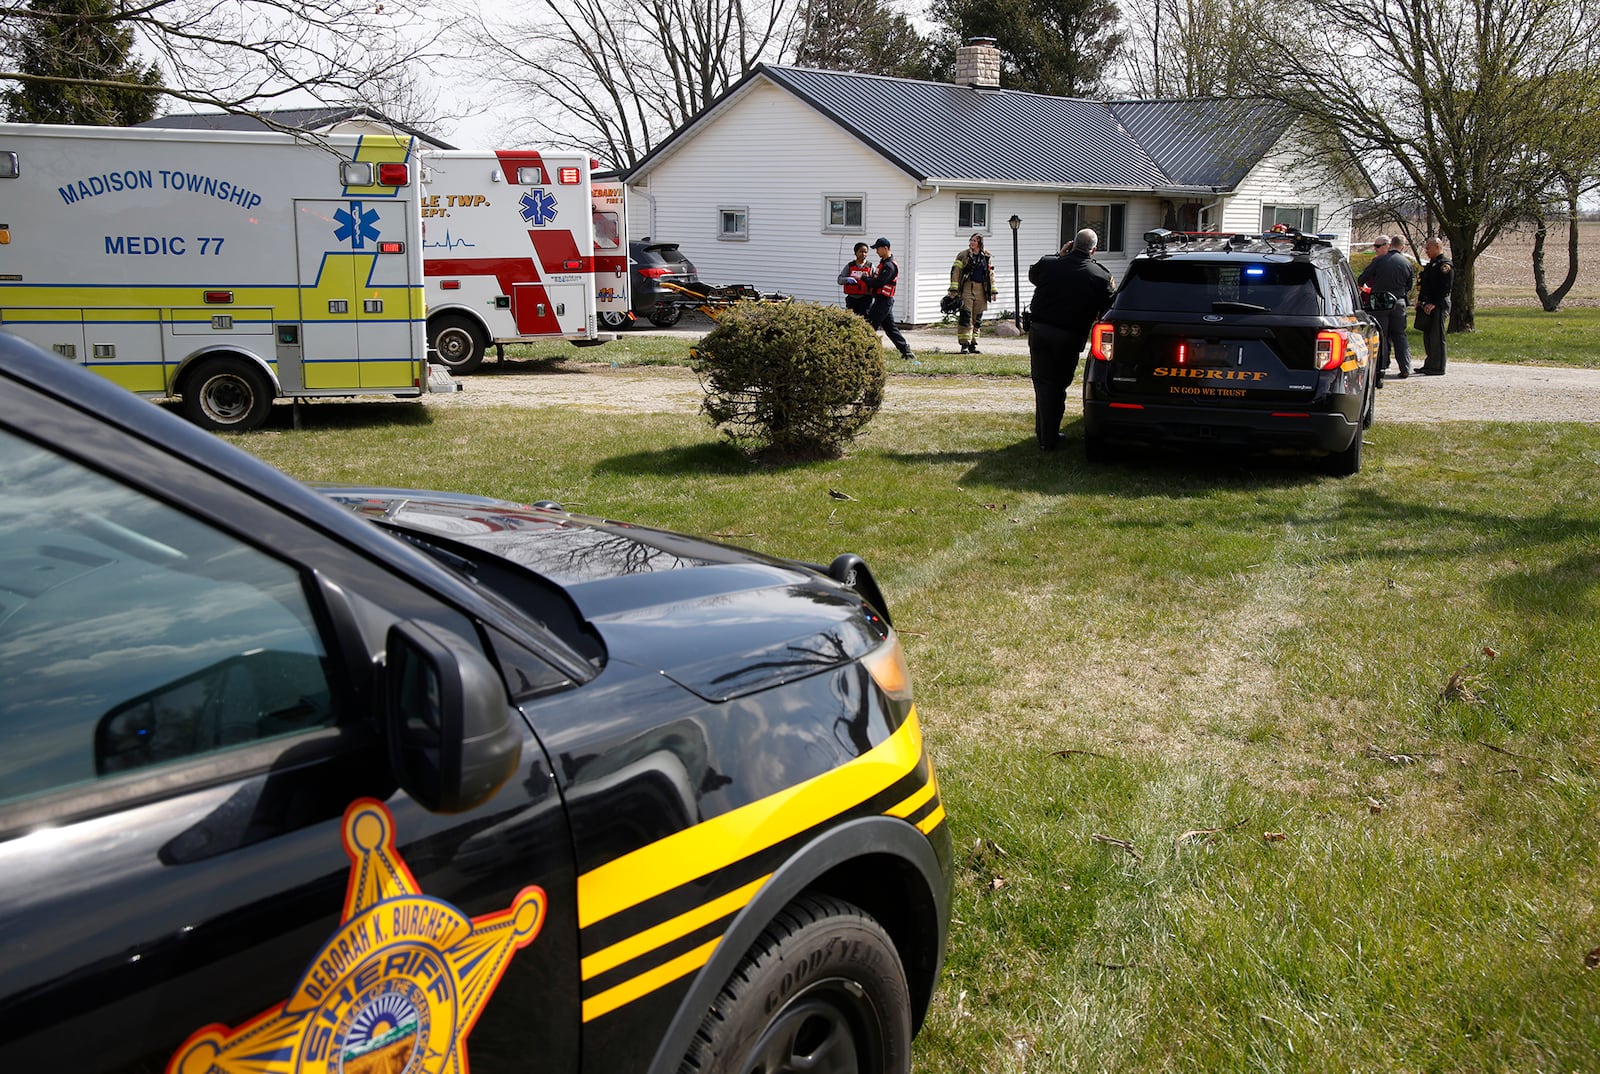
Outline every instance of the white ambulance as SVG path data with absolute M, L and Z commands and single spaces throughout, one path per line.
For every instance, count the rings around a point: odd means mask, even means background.
M 567 339 L 580 344 L 604 342 L 627 318 L 629 299 L 622 184 L 594 184 L 587 155 L 532 150 L 430 152 L 425 156 L 423 218 L 428 335 L 433 360 L 459 375 L 479 367 L 489 347 L 540 339 Z
M 233 132 L 0 124 L 0 326 L 143 395 L 180 397 L 185 416 L 209 429 L 243 431 L 263 423 L 275 396 L 421 395 L 430 389 L 424 328 L 419 187 L 414 142 L 405 136 L 331 135 L 305 140 L 274 132 Z M 434 377 L 432 389 L 450 390 L 449 377 Z

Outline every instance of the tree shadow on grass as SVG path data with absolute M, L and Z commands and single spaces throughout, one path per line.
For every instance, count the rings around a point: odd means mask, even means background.
M 760 467 L 727 441 L 708 441 L 700 443 L 654 451 L 643 451 L 614 456 L 596 462 L 594 470 L 599 473 L 640 476 L 736 475 L 750 473 Z
M 960 479 L 965 484 L 983 484 L 1045 494 L 1119 493 L 1127 497 L 1154 496 L 1177 498 L 1208 495 L 1219 489 L 1256 489 L 1296 487 L 1328 478 L 1320 471 L 1321 459 L 1305 455 L 1261 455 L 1223 449 L 1186 449 L 1179 451 L 1117 446 L 1112 462 L 1089 464 L 1086 458 L 1081 418 L 1065 427 L 1064 439 L 1054 451 L 1040 451 L 1032 435 L 999 449 L 962 452 L 885 452 L 885 458 L 910 465 L 971 463 Z

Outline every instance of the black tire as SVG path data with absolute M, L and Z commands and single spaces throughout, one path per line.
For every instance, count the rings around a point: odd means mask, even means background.
M 458 314 L 442 314 L 428 323 L 430 359 L 446 367 L 452 375 L 470 374 L 483 363 L 488 342 L 481 328 L 469 317 Z
M 1343 451 L 1333 453 L 1327 456 L 1324 462 L 1326 472 L 1334 476 L 1341 477 L 1352 476 L 1360 472 L 1362 461 L 1363 434 L 1361 429 L 1357 429 L 1348 448 Z
M 876 921 L 848 902 L 825 896 L 803 896 L 784 909 L 759 937 L 710 1008 L 680 1069 L 683 1074 L 795 1074 L 801 1070 L 818 1074 L 907 1074 L 910 1068 L 911 1017 L 909 993 L 903 966 L 889 937 Z
M 669 328 L 677 324 L 682 315 L 682 309 L 675 305 L 669 304 L 658 306 L 649 314 L 648 318 L 652 324 L 662 328 Z
M 271 409 L 273 393 L 269 380 L 260 368 L 243 358 L 228 355 L 203 360 L 185 375 L 180 410 L 189 421 L 210 431 L 244 432 L 252 430 L 264 423 Z
M 619 331 L 628 328 L 630 324 L 630 320 L 627 314 L 611 311 L 602 311 L 597 314 L 597 321 L 601 328 L 611 331 Z
M 1367 390 L 1366 405 L 1363 412 L 1361 423 L 1362 429 L 1370 429 L 1375 419 L 1376 386 L 1369 377 L 1369 385 Z

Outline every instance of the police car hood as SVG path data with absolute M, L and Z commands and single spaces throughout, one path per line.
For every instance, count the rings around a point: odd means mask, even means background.
M 447 492 L 328 487 L 320 490 L 343 507 L 397 530 L 476 549 L 519 566 L 560 587 L 604 641 L 609 658 L 653 666 L 704 697 L 721 700 L 861 657 L 887 636 L 887 625 L 857 594 L 806 565 L 671 532 L 569 513 L 552 505 L 528 505 Z

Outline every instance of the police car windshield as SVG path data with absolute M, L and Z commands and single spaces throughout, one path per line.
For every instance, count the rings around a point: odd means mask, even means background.
M 1317 290 L 1314 267 L 1304 262 L 1267 262 L 1243 256 L 1212 260 L 1137 259 L 1129 265 L 1129 274 L 1116 300 L 1118 309 L 1139 311 L 1212 313 L 1216 312 L 1318 315 L 1323 307 Z

